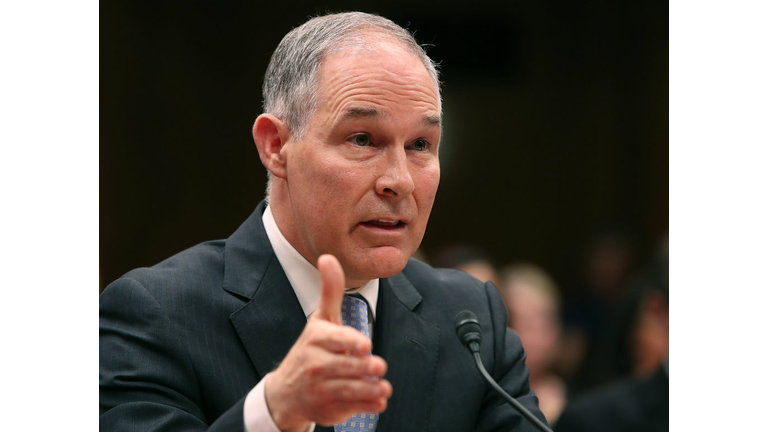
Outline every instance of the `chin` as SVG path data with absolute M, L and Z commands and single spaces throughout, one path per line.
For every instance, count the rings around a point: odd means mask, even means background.
M 368 280 L 390 277 L 400 273 L 405 267 L 411 255 L 399 249 L 392 247 L 387 248 L 376 248 L 384 250 L 377 250 L 361 259 L 353 260 L 353 265 L 351 266 L 352 273 L 358 276 L 353 279 Z

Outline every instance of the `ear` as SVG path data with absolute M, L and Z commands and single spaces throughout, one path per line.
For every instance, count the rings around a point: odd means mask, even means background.
M 276 117 L 270 114 L 261 114 L 256 120 L 253 127 L 253 138 L 258 150 L 262 163 L 273 175 L 281 178 L 285 178 L 286 164 L 285 156 L 283 150 L 285 144 L 289 139 L 291 135 L 289 130 L 286 124 Z

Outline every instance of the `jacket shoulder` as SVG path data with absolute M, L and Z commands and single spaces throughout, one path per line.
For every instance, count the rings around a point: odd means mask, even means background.
M 485 282 L 481 281 L 461 270 L 439 268 L 435 268 L 421 261 L 411 258 L 403 271 L 403 273 L 416 288 L 424 295 L 428 295 L 430 291 L 437 290 L 436 294 L 443 295 L 468 295 L 470 296 L 485 295 Z
M 224 270 L 223 252 L 225 244 L 225 240 L 216 240 L 202 243 L 178 253 L 153 266 L 134 269 L 128 272 L 107 286 L 102 294 L 118 289 L 125 289 L 130 286 L 139 286 L 158 301 L 167 300 L 172 301 L 183 293 L 187 295 L 202 288 L 221 287 Z

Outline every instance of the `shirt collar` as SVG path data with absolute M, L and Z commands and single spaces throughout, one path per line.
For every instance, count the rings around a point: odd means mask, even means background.
M 307 317 L 316 309 L 320 294 L 320 285 L 321 281 L 319 272 L 316 267 L 309 262 L 289 243 L 280 230 L 271 211 L 271 207 L 267 205 L 262 218 L 267 235 L 275 253 L 299 301 L 304 312 Z M 358 292 L 368 303 L 375 319 L 376 310 L 379 287 L 379 278 L 370 281 L 357 289 L 345 291 L 349 293 Z

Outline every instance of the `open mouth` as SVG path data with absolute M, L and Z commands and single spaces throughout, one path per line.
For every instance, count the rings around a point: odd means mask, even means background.
M 388 230 L 398 230 L 404 228 L 406 224 L 403 220 L 378 219 L 374 219 L 360 223 L 367 227 L 372 228 Z

